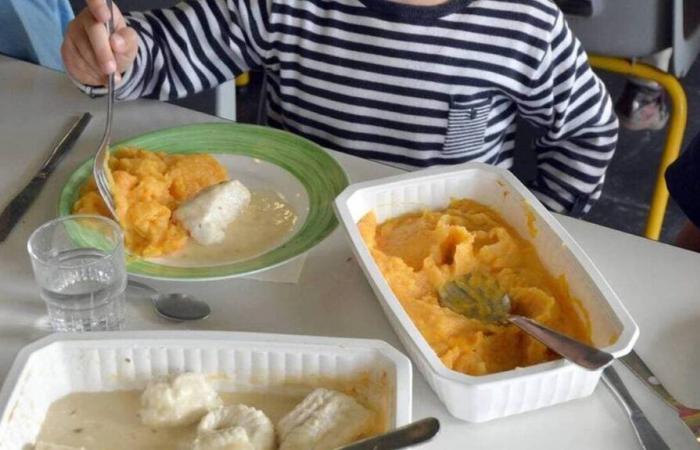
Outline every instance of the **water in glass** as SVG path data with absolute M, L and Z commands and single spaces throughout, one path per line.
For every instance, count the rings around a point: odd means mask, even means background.
M 62 270 L 57 272 L 54 283 L 41 288 L 41 295 L 46 303 L 52 326 L 56 331 L 74 331 L 111 330 L 120 328 L 123 320 L 124 296 L 126 281 L 126 274 L 108 264 L 99 263 L 105 260 L 106 254 L 98 249 L 85 248 L 61 252 L 56 256 L 62 266 L 75 266 L 75 270 Z
M 31 237 L 28 245 L 36 279 L 40 288 L 41 297 L 46 303 L 52 328 L 57 331 L 76 331 L 111 330 L 119 329 L 123 322 L 127 278 L 121 232 L 117 224 L 110 220 L 93 216 L 74 216 L 57 220 L 41 226 Z

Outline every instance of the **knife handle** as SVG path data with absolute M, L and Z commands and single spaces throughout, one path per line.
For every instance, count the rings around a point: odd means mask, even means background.
M 633 349 L 629 354 L 622 357 L 620 359 L 628 369 L 649 387 L 653 390 L 664 400 L 676 409 L 684 406 L 672 396 L 637 353 Z
M 47 174 L 41 172 L 32 179 L 10 202 L 5 208 L 0 215 L 0 242 L 4 241 L 16 223 L 30 207 L 36 197 L 38 192 L 42 189 L 47 179 Z
M 642 446 L 645 450 L 666 450 L 670 448 L 648 420 L 643 412 L 629 392 L 613 367 L 609 366 L 603 372 L 603 380 L 626 411 L 629 417 L 639 441 Z

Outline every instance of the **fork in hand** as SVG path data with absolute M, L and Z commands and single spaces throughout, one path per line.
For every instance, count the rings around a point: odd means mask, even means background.
M 109 154 L 109 145 L 111 138 L 111 131 L 114 99 L 115 79 L 115 74 L 113 71 L 108 77 L 107 113 L 105 130 L 99 147 L 94 160 L 93 173 L 98 190 L 106 205 L 113 217 L 117 220 L 116 208 L 112 194 L 112 180 L 110 175 L 108 166 Z M 107 25 L 108 33 L 111 37 L 114 31 L 113 9 L 112 0 L 105 0 L 110 11 L 110 17 Z

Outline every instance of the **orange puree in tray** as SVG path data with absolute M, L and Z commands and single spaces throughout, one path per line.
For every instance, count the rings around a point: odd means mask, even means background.
M 142 256 L 151 257 L 170 254 L 184 247 L 188 239 L 188 233 L 181 225 L 173 220 L 172 213 L 180 204 L 194 196 L 206 187 L 228 180 L 226 169 L 212 156 L 205 154 L 170 154 L 155 152 L 134 148 L 119 149 L 110 156 L 109 165 L 114 182 L 112 188 L 119 220 L 125 232 L 125 244 L 131 253 Z M 98 214 L 110 216 L 98 192 L 93 178 L 81 188 L 80 196 L 73 208 L 74 213 Z
M 493 325 L 467 318 L 439 305 L 438 290 L 446 282 L 475 270 L 486 271 L 494 275 L 511 298 L 513 313 L 527 316 L 580 340 L 590 343 L 590 327 L 587 314 L 578 301 L 570 295 L 564 276 L 555 277 L 547 272 L 532 245 L 516 233 L 494 210 L 470 200 L 455 200 L 444 210 L 407 214 L 378 224 L 374 213 L 367 214 L 358 224 L 362 236 L 390 287 L 425 339 L 448 368 L 471 375 L 482 375 L 532 365 L 554 359 L 558 356 L 514 326 Z

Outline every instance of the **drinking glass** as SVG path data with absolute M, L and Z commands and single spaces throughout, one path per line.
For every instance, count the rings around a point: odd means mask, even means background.
M 125 290 L 127 281 L 126 265 L 122 231 L 117 223 L 104 217 L 89 215 L 74 215 L 57 218 L 41 226 L 30 235 L 27 247 L 31 258 L 35 279 L 39 286 L 41 295 L 46 304 L 51 325 L 55 331 L 91 331 L 119 329 L 124 321 Z

